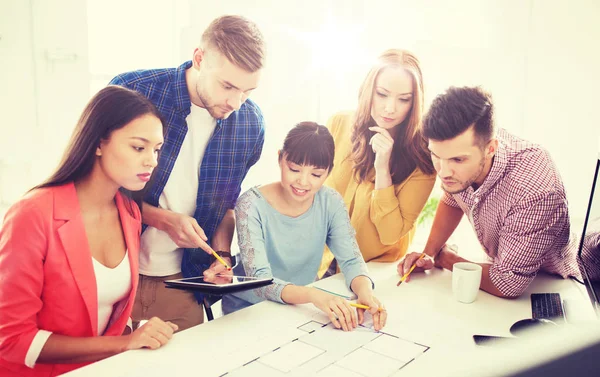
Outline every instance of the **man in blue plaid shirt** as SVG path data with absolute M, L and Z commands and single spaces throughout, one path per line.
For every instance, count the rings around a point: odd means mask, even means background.
M 235 226 L 233 209 L 241 189 L 241 184 L 248 171 L 259 159 L 264 141 L 264 121 L 260 108 L 248 98 L 259 82 L 264 60 L 264 48 L 263 37 L 253 22 L 238 16 L 225 16 L 214 20 L 202 35 L 200 46 L 194 50 L 192 59 L 177 68 L 133 71 L 116 76 L 110 84 L 121 85 L 142 93 L 154 103 L 162 114 L 165 127 L 165 142 L 160 152 L 158 165 L 149 184 L 142 208 L 144 228 L 141 238 L 140 259 L 140 280 L 133 312 L 134 327 L 141 321 L 155 316 L 178 325 L 180 331 L 203 322 L 202 297 L 187 291 L 166 289 L 162 281 L 202 275 L 205 271 L 220 272 L 224 269 L 211 257 L 209 245 L 231 265 L 230 248 Z

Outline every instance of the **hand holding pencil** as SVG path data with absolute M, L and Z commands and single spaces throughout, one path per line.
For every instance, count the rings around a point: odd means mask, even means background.
M 381 330 L 385 326 L 387 319 L 387 312 L 383 304 L 375 297 L 371 294 L 366 294 L 358 297 L 357 302 L 349 302 L 349 305 L 358 309 L 357 312 L 360 325 L 365 322 L 365 313 L 368 312 L 371 314 L 373 329 L 377 331 Z
M 352 302 L 350 302 L 350 305 L 357 308 L 368 310 L 369 310 L 372 308 L 369 306 Z M 377 310 L 379 312 L 381 312 L 385 310 L 383 307 L 378 307 Z
M 222 257 L 209 246 L 207 247 L 213 252 L 211 253 L 215 259 L 208 269 L 206 269 L 203 273 L 204 278 L 208 281 L 217 282 L 215 281 L 226 279 L 230 279 L 233 274 L 232 268 L 229 265 Z
M 211 253 L 216 259 L 217 260 L 229 271 L 231 271 L 232 268 L 209 246 Z
M 433 268 L 434 264 L 433 259 L 425 253 L 416 253 L 412 252 L 414 253 L 407 254 L 404 259 L 400 261 L 397 267 L 397 270 L 401 278 L 397 285 L 398 286 L 404 282 L 408 282 L 410 279 L 410 274 L 414 271 L 420 272 L 429 269 Z
M 385 326 L 387 313 L 383 305 L 377 298 L 373 296 L 370 288 L 361 292 L 357 292 L 358 297 L 356 302 L 351 302 L 348 297 L 341 297 L 338 295 L 319 288 L 311 287 L 291 287 L 295 290 L 306 290 L 306 296 L 310 302 L 328 316 L 334 327 L 346 331 L 351 331 L 364 322 L 365 315 L 365 311 L 369 311 L 373 319 L 373 327 L 376 332 Z M 359 310 L 352 310 L 353 307 Z

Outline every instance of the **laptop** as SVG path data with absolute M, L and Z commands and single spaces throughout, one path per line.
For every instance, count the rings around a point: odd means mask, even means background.
M 600 317 L 600 199 L 600 184 L 598 175 L 600 170 L 600 154 L 597 160 L 592 183 L 590 196 L 587 208 L 577 254 L 577 259 L 584 283 L 597 316 Z M 537 293 L 531 295 L 532 313 L 532 318 L 537 319 L 547 319 L 560 322 L 565 319 L 562 299 L 558 293 Z
M 578 251 L 578 260 L 582 277 L 594 309 L 597 316 L 600 317 L 600 224 L 600 186 L 599 178 L 600 164 L 600 153 L 597 161 L 587 210 Z

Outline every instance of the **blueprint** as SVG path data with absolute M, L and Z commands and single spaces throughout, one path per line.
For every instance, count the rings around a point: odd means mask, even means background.
M 281 344 L 275 345 L 276 340 L 257 342 L 256 347 L 252 347 L 253 358 L 248 353 L 242 356 L 244 364 L 221 375 L 227 377 L 252 376 L 289 376 L 300 377 L 309 376 L 382 377 L 394 374 L 426 352 L 430 347 L 380 331 L 374 331 L 368 322 L 351 331 L 345 332 L 337 329 L 330 323 L 313 319 L 303 324 L 286 334 L 277 334 Z

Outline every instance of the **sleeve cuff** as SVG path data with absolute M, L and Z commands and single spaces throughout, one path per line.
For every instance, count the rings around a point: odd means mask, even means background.
M 390 186 L 382 189 L 376 189 L 372 191 L 372 199 L 377 201 L 381 206 L 385 207 L 386 204 L 393 205 L 394 207 L 398 205 L 398 199 L 396 196 L 394 184 Z
M 492 283 L 500 292 L 508 297 L 519 297 L 528 287 L 535 277 L 535 274 L 531 275 L 523 275 L 497 265 L 492 264 L 489 271 L 489 277 Z
M 284 304 L 288 304 L 283 300 L 282 296 L 282 292 L 285 287 L 289 285 L 293 285 L 292 283 L 278 279 L 274 279 L 274 290 L 270 297 L 267 296 L 266 298 L 279 303 Z
M 25 358 L 25 365 L 30 368 L 34 368 L 35 365 L 40 353 L 51 334 L 53 333 L 45 330 L 38 330 L 38 331 L 33 340 L 29 348 Z
M 352 285 L 353 280 L 358 277 L 363 276 L 367 278 L 371 281 L 373 291 L 375 287 L 375 285 L 372 279 L 372 278 L 365 273 L 361 272 L 353 276 L 352 279 L 350 279 L 346 281 L 348 288 L 351 291 L 349 292 L 355 293 L 352 289 L 351 285 Z

